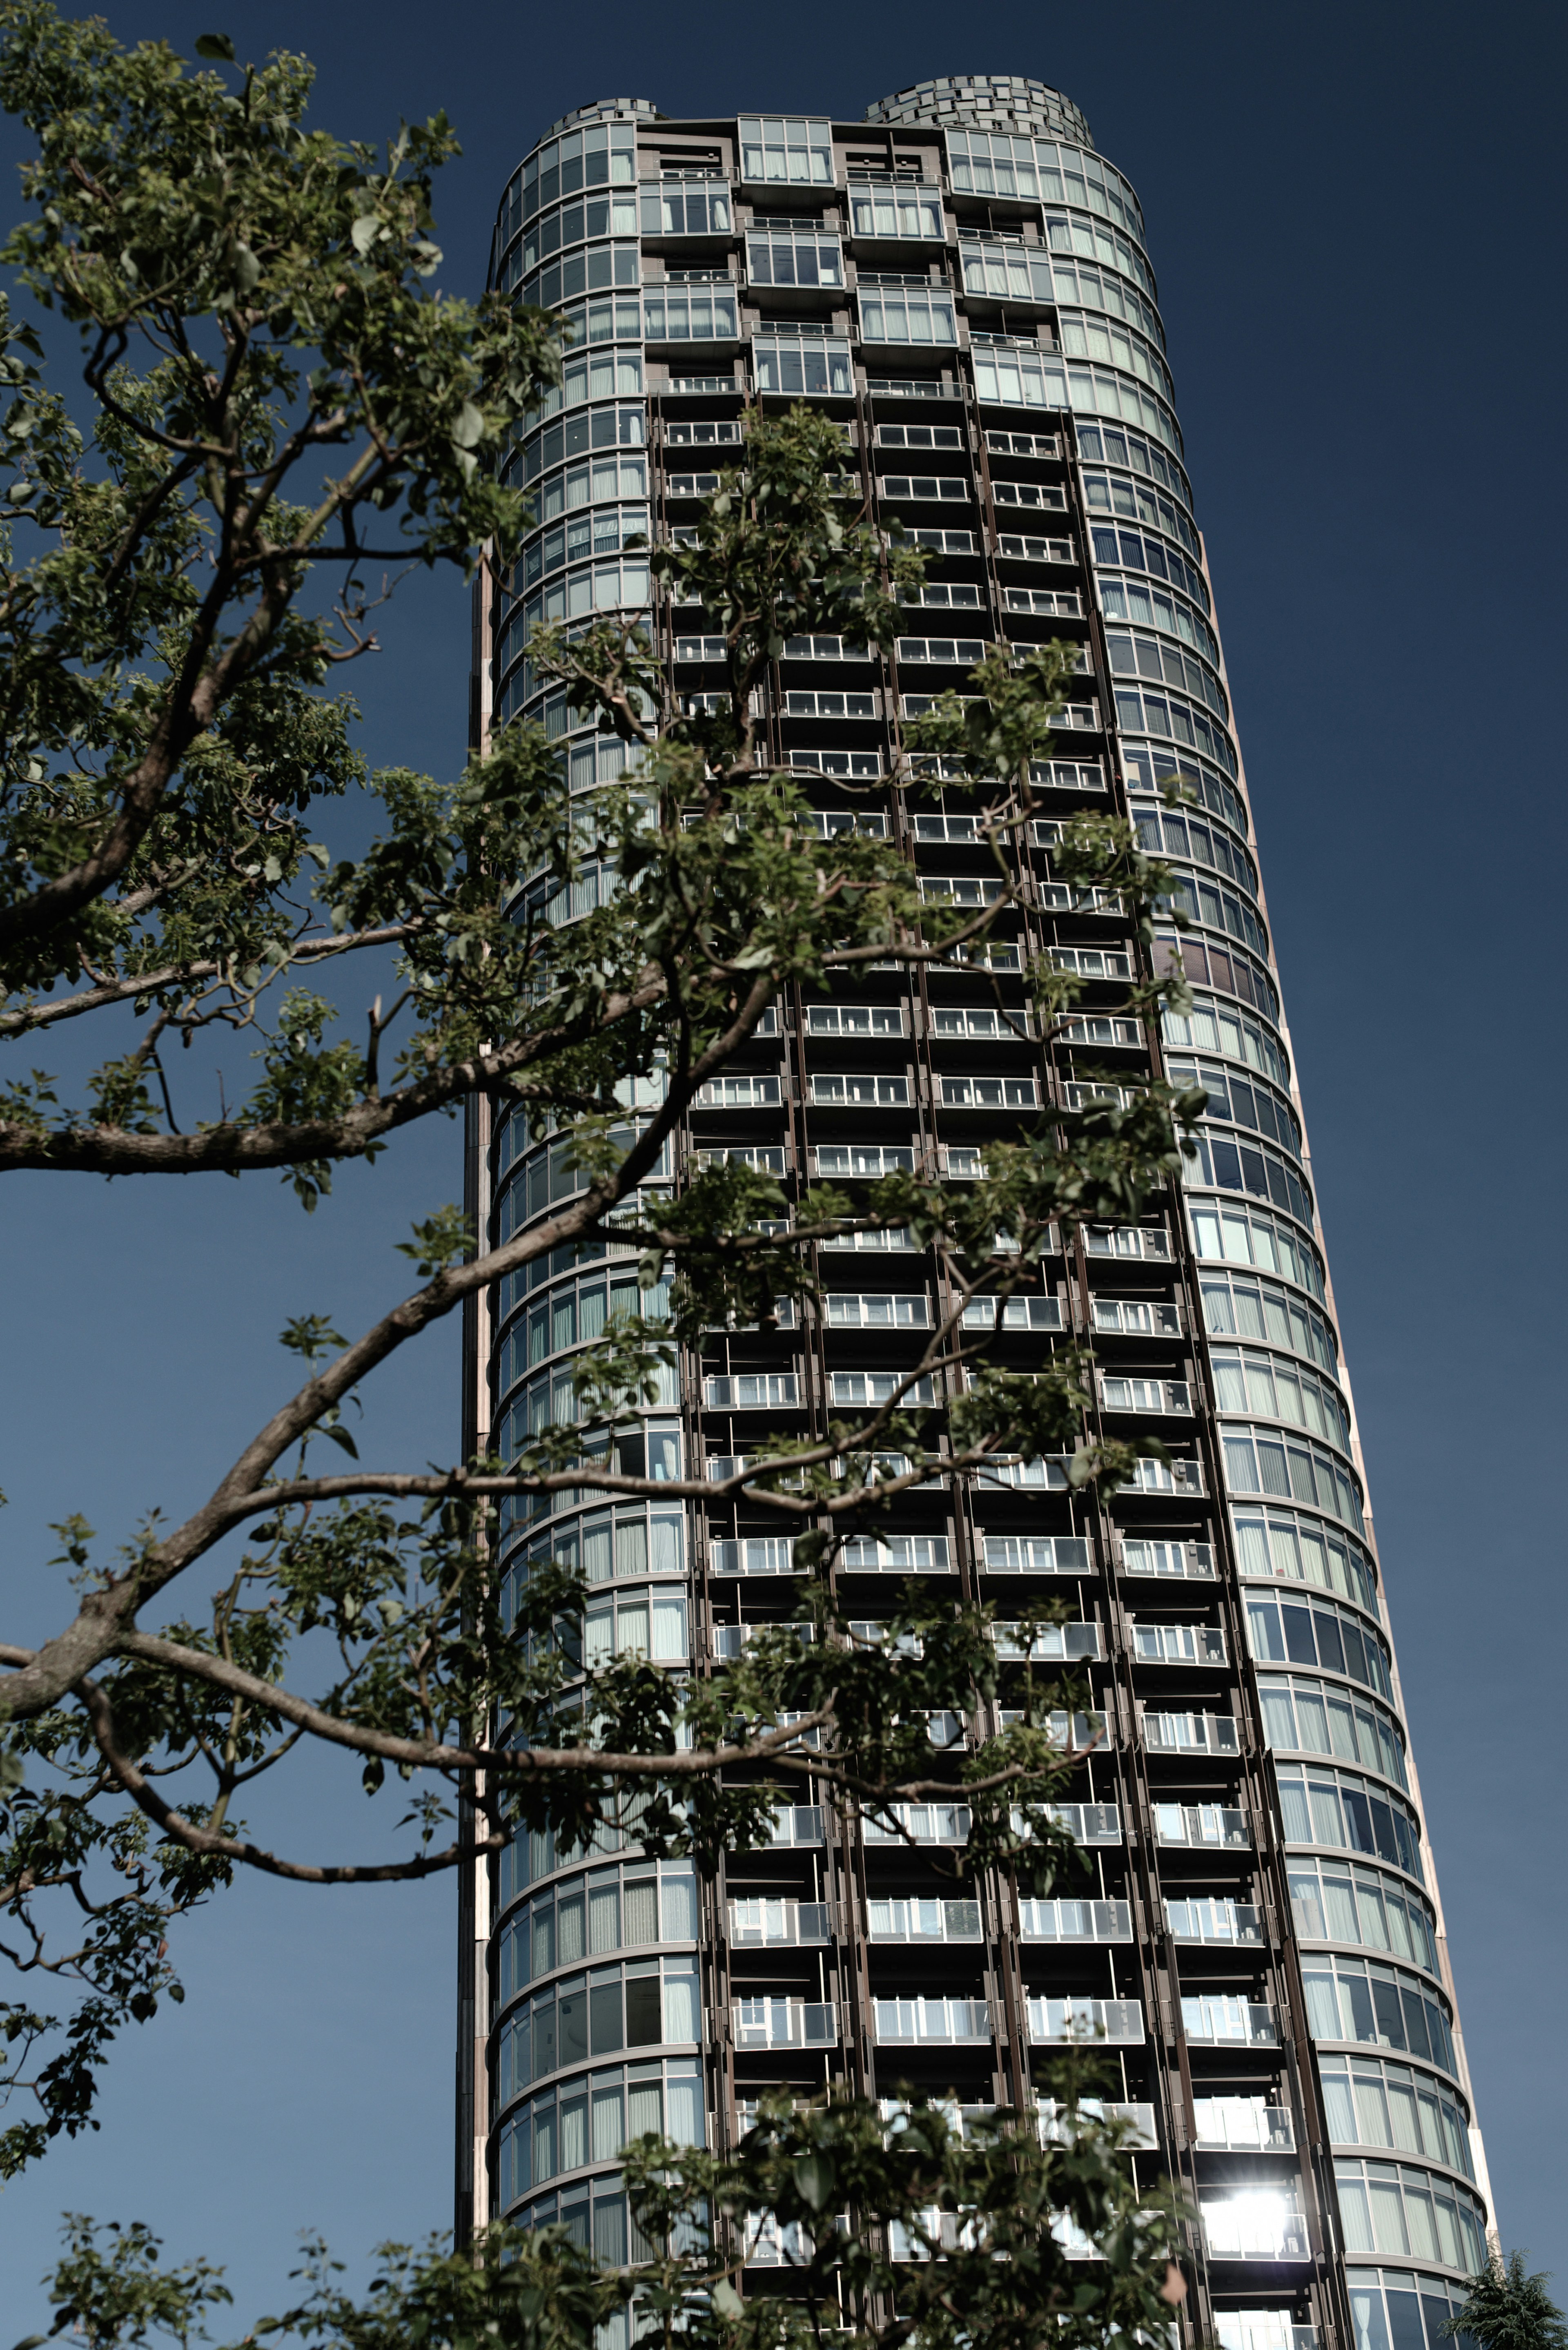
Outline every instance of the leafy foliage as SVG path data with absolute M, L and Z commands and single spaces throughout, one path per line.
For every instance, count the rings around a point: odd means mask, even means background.
M 1468 2337 L 1481 2345 L 1481 2350 L 1563 2350 L 1568 2341 L 1568 2324 L 1547 2292 L 1549 2272 L 1527 2273 L 1524 2253 L 1516 2250 L 1504 2260 L 1497 2258 L 1470 2280 L 1467 2301 L 1442 2331 L 1450 2335 Z

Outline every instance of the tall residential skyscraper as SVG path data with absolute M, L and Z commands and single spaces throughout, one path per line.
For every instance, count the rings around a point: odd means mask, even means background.
M 1103 1432 L 1158 1431 L 1170 1451 L 1106 1509 L 1071 1492 L 1060 1463 L 903 1500 L 885 1537 L 851 1541 L 836 1571 L 845 1611 L 873 1623 L 905 1577 L 1011 1611 L 1047 1595 L 1071 1603 L 1061 1654 L 1090 1670 L 1107 1735 L 1083 1770 L 1073 1816 L 1094 1868 L 1080 1898 L 1033 1900 L 993 1874 L 955 1886 L 921 1853 L 805 1804 L 782 1813 L 771 1851 L 732 1858 L 715 1885 L 627 1850 L 561 1855 L 536 1835 L 468 1880 L 463 1914 L 459 2217 L 560 2217 L 613 2256 L 628 2243 L 617 2149 L 643 2128 L 732 2143 L 764 2085 L 887 2093 L 906 2080 L 980 2106 L 1027 2097 L 1038 2064 L 1076 2033 L 1100 2036 L 1147 2145 L 1138 2179 L 1170 2174 L 1201 2211 L 1187 2325 L 1234 2350 L 1434 2350 L 1461 2281 L 1486 2255 L 1485 2177 L 1208 573 L 1140 203 L 1070 100 L 1034 80 L 985 76 L 920 83 L 846 122 L 791 114 L 668 120 L 645 100 L 605 99 L 552 127 L 505 188 L 491 282 L 565 314 L 575 332 L 562 387 L 514 448 L 538 517 L 505 601 L 478 609 L 474 739 L 521 711 L 558 736 L 576 787 L 618 772 L 623 753 L 530 673 L 532 625 L 646 605 L 649 565 L 630 541 L 679 537 L 741 444 L 744 411 L 806 399 L 842 423 L 872 512 L 929 551 L 925 587 L 888 658 L 817 636 L 788 642 L 766 698 L 770 752 L 807 778 L 826 831 L 860 813 L 961 902 L 983 903 L 988 862 L 963 797 L 909 796 L 890 782 L 902 727 L 996 641 L 1077 640 L 1084 660 L 1028 844 L 1034 908 L 1002 923 L 1002 997 L 1023 1006 L 1022 960 L 1048 949 L 1089 983 L 1062 1042 L 1022 1043 L 980 976 L 885 970 L 837 1002 L 794 990 L 691 1118 L 660 1180 L 714 1152 L 742 1155 L 797 1188 L 934 1160 L 952 1179 L 1110 1066 L 1133 1085 L 1158 1065 L 1209 1096 L 1198 1159 L 1158 1213 L 1075 1240 L 1007 1310 L 1002 1352 L 1024 1367 L 1061 1332 L 1093 1337 Z M 892 1234 L 820 1252 L 823 1311 L 774 1331 L 715 1333 L 648 1416 L 640 1458 L 697 1475 L 782 1426 L 819 1432 L 912 1364 L 942 1302 L 938 1264 Z M 699 1670 L 787 1611 L 789 1547 L 756 1512 L 593 1503 L 507 1523 L 504 1573 L 546 1555 L 577 1561 L 593 1588 L 589 1638 Z M 513 1452 L 530 1424 L 571 1414 L 571 1351 L 636 1293 L 633 1258 L 539 1263 L 490 1300 L 470 1327 L 470 1437 Z M 1181 873 L 1189 928 L 1161 949 L 1186 969 L 1194 1003 L 1156 1039 L 1113 1007 L 1136 964 L 1120 908 L 1051 878 L 1054 822 L 1078 809 L 1125 810 Z M 572 1189 L 561 1148 L 517 1113 L 471 1129 L 472 1204 L 499 1239 Z M 677 684 L 696 696 L 724 682 L 700 610 L 654 603 L 651 631 Z M 932 1855 L 964 1839 L 958 1808 L 933 1803 L 906 1823 Z M 1194 797 L 1172 815 L 1158 787 L 1179 775 Z M 593 901 L 590 870 L 555 919 Z

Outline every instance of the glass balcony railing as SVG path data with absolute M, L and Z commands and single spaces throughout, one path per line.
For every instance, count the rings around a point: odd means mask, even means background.
M 1295 2146 L 1293 2117 L 1289 2109 L 1258 2097 L 1199 2097 L 1193 2102 L 1197 2126 L 1196 2147 L 1205 2151 L 1293 2152 Z
M 784 1806 L 774 1814 L 770 1844 L 773 1847 L 821 1846 L 824 1842 L 825 1828 L 823 1806 L 818 1805 Z
M 1201 2199 L 1199 2206 L 1208 2249 L 1211 2259 L 1305 2262 L 1313 2258 L 1304 2218 L 1283 2190 L 1266 2189 L 1232 2194 L 1221 2199 Z
M 732 1898 L 729 1905 L 729 1938 L 735 1948 L 822 1945 L 832 1936 L 828 1905 L 755 1897 Z
M 868 1934 L 873 1942 L 977 1942 L 982 1939 L 980 1904 L 974 1900 L 914 1898 L 896 1899 L 872 1899 L 867 1902 Z
M 1180 1309 L 1173 1303 L 1136 1299 L 1124 1299 L 1096 1295 L 1091 1299 L 1092 1327 L 1098 1333 L 1176 1338 L 1181 1336 Z
M 916 1998 L 908 2000 L 877 1999 L 872 2002 L 874 2036 L 877 2045 L 941 2045 L 990 2043 L 993 2035 L 991 2005 L 983 2000 Z
M 1027 2001 L 1028 2033 L 1033 2044 L 1057 2045 L 1081 2043 L 1119 2045 L 1142 2045 L 1146 2037 L 1142 2005 L 1135 2001 L 1107 2001 L 1086 1998 L 1064 1999 L 1032 1998 Z
M 1154 1813 L 1157 1842 L 1163 1846 L 1205 1849 L 1249 1849 L 1251 1842 L 1243 1812 L 1216 1805 L 1155 1804 Z
M 738 2049 L 791 2048 L 836 2045 L 838 2037 L 836 2010 L 832 2004 L 810 2003 L 777 1997 L 740 1999 L 732 2002 L 729 2012 L 733 2046 Z
M 1120 1547 L 1121 1572 L 1129 1576 L 1158 1576 L 1212 1582 L 1215 1578 L 1213 1550 L 1210 1544 L 1126 1538 Z
M 1238 1946 L 1261 1947 L 1266 1939 L 1262 1909 L 1224 1898 L 1205 1898 L 1166 1902 L 1169 1931 L 1176 1941 Z
M 991 1629 L 997 1656 L 1003 1660 L 1057 1661 L 1101 1660 L 1103 1653 L 1100 1626 L 1092 1623 L 1039 1624 L 1031 1627 L 1026 1638 L 1015 1622 L 995 1621 Z
M 1233 1756 L 1240 1754 L 1239 1729 L 1235 1717 L 1195 1712 L 1168 1712 L 1145 1710 L 1141 1717 L 1146 1748 L 1152 1752 Z
M 1220 1628 L 1199 1624 L 1170 1624 L 1134 1621 L 1131 1625 L 1134 1661 L 1176 1664 L 1223 1665 L 1227 1660 L 1225 1636 Z
M 1182 2026 L 1189 2044 L 1221 2046 L 1278 2046 L 1278 2037 L 1272 2009 L 1265 2003 L 1226 1995 L 1201 1995 L 1181 1998 Z
M 1293 2324 L 1288 2313 L 1270 2308 L 1215 2313 L 1215 2333 L 1220 2350 L 1319 2350 L 1317 2329 L 1313 2325 Z
M 898 1829 L 867 1814 L 862 1818 L 862 1834 L 867 1843 L 901 1843 L 907 1838 L 915 1842 L 957 1846 L 967 1843 L 971 1828 L 971 1814 L 968 1805 L 957 1804 L 894 1804 L 888 1808 L 899 1825 Z
M 1095 1943 L 1128 1942 L 1133 1939 L 1130 1904 L 1121 1900 L 1084 1900 L 1022 1898 L 1019 1903 L 1020 1934 L 1024 1940 L 1053 1941 L 1078 1941 Z

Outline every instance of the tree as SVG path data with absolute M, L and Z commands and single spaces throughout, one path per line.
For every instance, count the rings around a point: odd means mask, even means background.
M 783 639 L 813 629 L 886 645 L 921 564 L 857 514 L 837 429 L 809 409 L 756 416 L 692 543 L 650 554 L 659 592 L 700 603 L 724 645 L 728 694 L 695 714 L 673 692 L 639 618 L 535 634 L 531 658 L 625 746 L 620 779 L 576 796 L 543 729 L 511 723 L 447 786 L 400 770 L 365 776 L 333 672 L 365 655 L 381 563 L 488 567 L 504 597 L 527 511 L 502 477 L 511 436 L 560 377 L 550 319 L 433 290 L 432 178 L 455 144 L 441 116 L 376 155 L 304 127 L 309 69 L 288 57 L 231 77 L 61 18 L 46 0 L 0 5 L 0 99 L 38 141 L 6 258 L 40 320 L 5 326 L 16 479 L 2 504 L 0 1035 L 16 1045 L 96 1020 L 107 1051 L 78 1102 L 36 1069 L 0 1095 L 0 1172 L 282 1175 L 312 1210 L 340 1160 L 383 1152 L 404 1127 L 479 1098 L 565 1139 L 576 1186 L 554 1211 L 493 1246 L 441 1207 L 404 1244 L 420 1283 L 352 1340 L 309 1315 L 283 1331 L 296 1382 L 182 1524 L 151 1516 L 115 1558 L 67 1512 L 59 1531 L 79 1596 L 39 1649 L 1 1645 L 6 1955 L 62 1989 L 62 2012 L 9 2002 L 0 2174 L 92 2123 L 96 2077 L 119 2029 L 180 1995 L 169 1930 L 245 1868 L 310 1884 L 418 1877 L 476 1848 L 446 1824 L 470 1802 L 483 1853 L 533 1827 L 576 1845 L 618 1819 L 654 1855 L 753 1847 L 792 1786 L 898 1826 L 896 1804 L 961 1787 L 973 1824 L 960 1866 L 999 1865 L 1044 1892 L 1075 1856 L 1056 1812 L 1087 1690 L 1034 1670 L 1045 1608 L 1021 1624 L 1015 1723 L 954 1770 L 933 1760 L 927 1714 L 972 1711 L 1002 1670 L 988 1613 L 909 1597 L 873 1641 L 837 1617 L 826 1569 L 905 1491 L 1064 1453 L 1080 1487 L 1113 1491 L 1136 1454 L 1085 1437 L 1088 1357 L 1067 1343 L 1031 1375 L 1003 1370 L 970 1308 L 1030 1284 L 1054 1226 L 1134 1217 L 1168 1182 L 1201 1098 L 1154 1084 L 1057 1112 L 961 1185 L 925 1168 L 790 1201 L 774 1179 L 732 1162 L 649 1183 L 669 1137 L 793 981 L 846 991 L 873 962 L 984 965 L 995 920 L 1032 886 L 1015 855 L 1075 648 L 996 649 L 910 737 L 909 790 L 929 761 L 971 795 L 997 876 L 980 911 L 929 900 L 896 846 L 862 829 L 821 838 L 801 781 L 765 757 L 753 710 Z M 639 2322 L 771 2342 L 820 2315 L 935 2345 L 980 2321 L 1033 2343 L 1045 2309 L 1086 2342 L 1160 2321 L 1169 2212 L 1134 2208 L 1116 2129 L 1085 2111 L 1071 2074 L 1065 2121 L 779 2106 L 728 2157 L 649 2145 L 627 2158 L 652 2253 L 632 2271 L 599 2272 L 554 2239 L 493 2235 L 481 2259 L 398 2256 L 363 2311 L 348 2312 L 323 2267 L 295 2331 L 369 2341 L 404 2323 L 577 2339 L 633 2296 Z M 808 1243 L 899 1225 L 943 1259 L 954 1305 L 888 1401 L 735 1468 L 725 1481 L 795 1533 L 798 1620 L 702 1675 L 585 1654 L 583 1584 L 557 1565 L 504 1592 L 492 1571 L 499 1505 L 562 1491 L 699 1496 L 707 1481 L 652 1482 L 618 1440 L 676 1347 L 813 1295 Z M 615 1318 L 578 1362 L 574 1412 L 493 1454 L 431 1469 L 360 1466 L 343 1414 L 376 1367 L 495 1282 L 608 1235 L 639 1249 L 644 1312 Z M 317 1866 L 277 1852 L 235 1813 L 306 1742 L 413 1785 L 398 1857 Z M 1078 817 L 1052 850 L 1057 878 L 1121 900 L 1146 948 L 1171 881 L 1121 821 Z M 58 2285 L 62 2309 L 130 2296 L 100 2337 L 136 2339 L 156 2246 L 133 2233 L 103 2256 L 82 2221 Z M 394 953 L 399 992 L 356 1045 L 321 987 L 333 967 Z M 742 2301 L 735 2249 L 762 2223 L 789 2234 L 801 2297 Z M 334 859 L 313 827 L 350 785 L 373 793 L 383 830 L 364 858 Z M 1049 1039 L 1083 983 L 1049 956 L 1028 971 L 1032 1034 Z M 234 1033 L 254 1037 L 258 1081 L 237 1106 L 216 1092 L 204 1047 Z M 43 324 L 80 345 L 91 429 L 47 383 Z M 1070 2270 L 1051 2222 L 1086 2232 L 1109 2254 L 1095 2282 Z M 1146 1021 L 1179 989 L 1147 956 L 1124 1008 Z M 590 866 L 615 883 L 580 920 L 559 917 Z M 213 2297 L 200 2265 L 169 2305 L 188 2327 Z M 956 1372 L 940 1453 L 925 1382 Z
M 1517 2250 L 1504 2260 L 1500 2255 L 1470 2280 L 1468 2296 L 1461 2308 L 1443 2329 L 1446 2334 L 1472 2338 L 1484 2350 L 1563 2350 L 1568 2341 L 1568 2324 L 1547 2292 L 1550 2272 L 1526 2273 L 1524 2254 Z

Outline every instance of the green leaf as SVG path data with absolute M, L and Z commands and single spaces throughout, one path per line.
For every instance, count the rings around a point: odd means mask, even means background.
M 472 401 L 465 400 L 452 435 L 454 444 L 462 449 L 473 449 L 484 436 L 485 423 L 483 412 Z
M 232 37 L 225 34 L 204 34 L 197 37 L 194 45 L 196 56 L 214 61 L 236 62 L 236 53 Z
M 357 253 L 362 256 L 367 255 L 381 233 L 381 223 L 374 212 L 360 214 L 355 221 L 351 230 L 351 241 Z
M 712 2287 L 711 2296 L 711 2305 L 715 2313 L 722 2317 L 732 2320 L 740 2319 L 744 2314 L 744 2303 L 741 2296 L 727 2280 L 720 2279 Z M 26 2350 L 26 2345 L 19 2345 L 19 2350 Z
M 814 2210 L 822 2211 L 833 2191 L 836 2177 L 835 2167 L 827 2157 L 818 2152 L 798 2158 L 793 2168 L 794 2181 L 799 2193 Z

